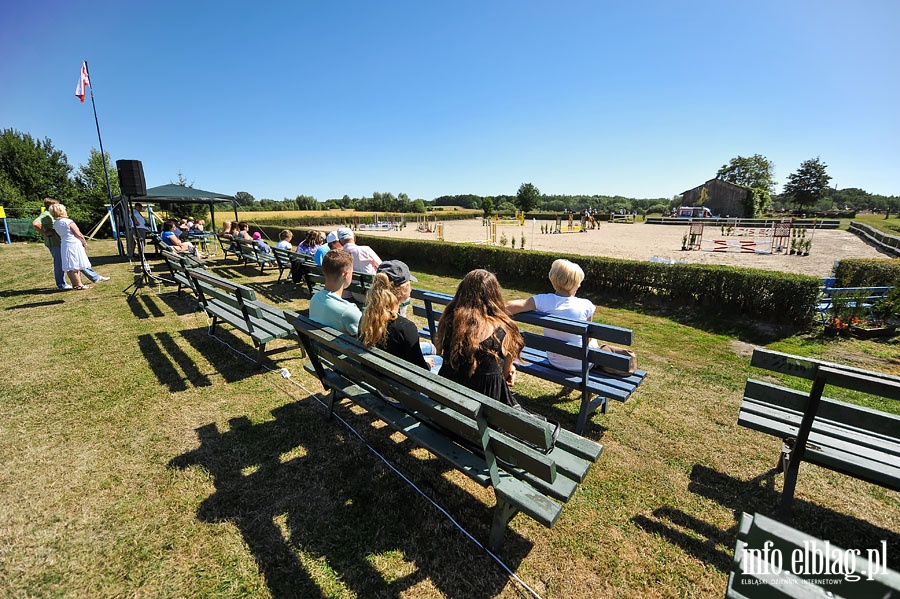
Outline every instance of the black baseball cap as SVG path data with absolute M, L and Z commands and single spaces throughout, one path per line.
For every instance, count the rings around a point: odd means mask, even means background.
M 389 260 L 381 263 L 377 270 L 378 273 L 384 273 L 394 286 L 398 286 L 409 281 L 414 282 L 418 281 L 416 277 L 412 276 L 406 263 L 398 260 Z

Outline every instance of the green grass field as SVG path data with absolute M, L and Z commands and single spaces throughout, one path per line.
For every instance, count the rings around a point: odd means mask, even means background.
M 247 337 L 224 328 L 213 338 L 189 296 L 177 297 L 172 287 L 143 286 L 129 303 L 123 290 L 135 280 L 133 267 L 114 256 L 114 241 L 97 241 L 88 246 L 96 270 L 113 278 L 86 291 L 55 292 L 49 254 L 39 243 L 0 245 L 0 323 L 4 344 L 0 391 L 0 594 L 5 597 L 527 597 L 503 569 L 370 450 L 368 443 L 479 540 L 488 538 L 493 495 L 358 410 L 342 403 L 335 420 L 324 419 L 319 382 L 305 373 L 299 350 L 280 354 L 263 371 L 256 371 Z M 722 597 L 740 511 L 775 514 L 782 478 L 771 475 L 780 441 L 736 426 L 752 343 L 900 375 L 900 345 L 895 341 L 822 340 L 814 331 L 786 336 L 734 320 L 717 322 L 693 311 L 655 309 L 592 298 L 600 305 L 597 320 L 634 329 L 639 366 L 650 374 L 632 398 L 593 418 L 585 433 L 605 446 L 604 453 L 551 531 L 520 514 L 514 518 L 500 559 L 545 598 L 650 597 Z M 793 526 L 845 548 L 876 548 L 884 538 L 894 569 L 900 557 L 900 494 L 804 464 L 798 485 Z M 212 271 L 254 287 L 270 304 L 301 311 L 308 306 L 300 287 L 220 259 L 211 259 Z M 516 389 L 529 409 L 574 427 L 579 402 L 553 385 L 522 375 Z M 452 293 L 459 279 L 416 273 L 422 286 Z M 507 289 L 510 298 L 545 291 L 541 276 L 533 288 Z M 287 381 L 277 371 L 284 366 L 293 374 Z

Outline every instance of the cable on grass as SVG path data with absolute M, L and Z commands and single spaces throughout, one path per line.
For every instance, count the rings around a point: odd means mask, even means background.
M 495 554 L 470 533 L 444 508 L 433 499 L 368 443 L 365 438 L 337 413 L 333 411 L 333 416 L 361 441 L 365 447 L 387 466 L 391 470 L 449 520 L 453 525 L 497 563 L 518 586 L 520 591 L 527 591 L 528 595 L 537 599 L 542 599 L 540 595 L 514 572 Z M 326 404 L 314 393 L 292 379 L 289 372 L 283 368 L 278 370 L 262 365 L 264 369 L 291 383 L 319 403 L 323 408 L 327 408 Z M 207 335 L 229 348 L 233 352 L 254 363 L 254 359 L 211 333 L 211 319 L 207 318 Z M 275 382 L 269 379 L 269 383 L 295 401 L 301 400 Z

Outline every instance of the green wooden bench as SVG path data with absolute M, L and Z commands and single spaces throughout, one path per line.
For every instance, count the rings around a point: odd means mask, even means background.
M 232 250 L 242 261 L 245 266 L 251 263 L 256 264 L 259 268 L 263 274 L 266 266 L 276 266 L 276 259 L 274 254 L 259 251 L 253 241 L 240 238 L 232 238 Z
M 230 252 L 239 258 L 239 254 L 233 249 L 232 244 L 232 236 L 224 235 L 217 233 L 216 236 L 219 245 L 223 253 L 223 259 L 227 259 L 229 251 Z
M 266 345 L 273 340 L 285 338 L 296 338 L 296 334 L 292 326 L 283 319 L 283 311 L 257 299 L 255 291 L 248 287 L 237 284 L 200 269 L 188 269 L 188 275 L 198 296 L 199 305 L 212 319 L 210 331 L 214 335 L 217 322 L 224 322 L 250 336 L 254 346 L 258 348 L 257 365 L 261 366 L 265 356 L 293 349 L 298 346 L 285 346 L 267 354 Z
M 178 284 L 177 294 L 180 295 L 183 288 L 190 289 L 196 296 L 196 291 L 193 280 L 189 277 L 189 270 L 195 268 L 205 269 L 205 264 L 201 261 L 193 257 L 186 254 L 178 254 L 168 249 L 164 249 L 159 252 L 163 260 L 169 271 L 172 281 Z
M 900 490 L 900 416 L 825 397 L 823 393 L 826 385 L 890 399 L 900 399 L 900 377 L 835 364 L 756 347 L 751 358 L 751 366 L 761 369 L 812 381 L 811 390 L 800 390 L 751 378 L 747 380 L 738 420 L 740 425 L 783 439 L 778 467 L 785 475 L 780 512 L 784 516 L 789 515 L 801 460 L 895 490 Z
M 515 365 L 519 371 L 580 392 L 581 404 L 575 432 L 582 435 L 591 415 L 599 408 L 603 414 L 607 412 L 609 399 L 625 402 L 643 381 L 647 373 L 640 369 L 629 375 L 609 374 L 598 367 L 606 367 L 626 371 L 629 366 L 629 359 L 623 356 L 589 347 L 589 340 L 593 338 L 620 346 L 631 345 L 633 340 L 632 330 L 598 323 L 579 321 L 532 311 L 517 314 L 512 318 L 519 322 L 580 336 L 581 346 L 528 331 L 521 331 L 527 346 L 522 353 L 522 361 Z M 419 331 L 423 337 L 434 338 L 443 307 L 452 300 L 452 295 L 431 291 L 412 289 L 413 314 L 426 318 L 427 330 Z M 554 367 L 547 359 L 547 351 L 576 359 L 581 362 L 580 372 L 565 371 Z
M 273 247 L 272 251 L 275 258 L 275 265 L 279 269 L 279 273 L 277 281 L 281 280 L 285 272 L 291 273 L 293 261 L 302 257 L 295 253 L 297 252 L 283 248 Z
M 327 407 L 330 416 L 335 400 L 346 398 L 364 408 L 420 446 L 443 459 L 481 485 L 493 487 L 496 501 L 489 545 L 493 549 L 500 548 L 510 519 L 518 512 L 523 512 L 547 527 L 553 527 L 562 510 L 603 450 L 601 445 L 555 426 L 533 415 L 503 404 L 375 348 L 367 348 L 354 338 L 287 310 L 283 316 L 296 327 L 310 360 L 306 367 L 317 376 L 326 390 L 331 390 Z
M 769 599 L 783 597 L 810 598 L 819 597 L 878 598 L 900 597 L 900 574 L 887 568 L 887 555 L 878 548 L 855 548 L 850 552 L 825 542 L 758 513 L 752 516 L 744 512 L 740 521 L 736 546 L 727 584 L 726 599 Z

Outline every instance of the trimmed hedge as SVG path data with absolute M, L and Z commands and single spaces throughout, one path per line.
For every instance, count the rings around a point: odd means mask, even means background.
M 834 273 L 840 287 L 894 286 L 900 286 L 900 260 L 887 258 L 870 258 L 868 259 L 846 259 L 839 261 Z
M 732 316 L 748 317 L 771 323 L 806 326 L 812 321 L 819 290 L 819 279 L 810 276 L 744 268 L 708 265 L 666 264 L 609 258 L 517 250 L 472 244 L 454 244 L 432 241 L 419 241 L 362 235 L 359 242 L 372 246 L 380 256 L 404 260 L 413 269 L 429 272 L 448 270 L 461 275 L 475 268 L 484 268 L 498 274 L 500 278 L 523 280 L 545 280 L 553 261 L 558 258 L 567 258 L 579 264 L 587 274 L 582 289 L 589 293 L 605 294 L 626 299 L 656 300 L 670 305 L 701 306 Z
M 247 222 L 251 223 L 259 228 L 280 227 L 279 230 L 286 228 L 291 230 L 296 234 L 298 230 L 303 229 L 307 230 L 311 228 L 333 229 L 342 226 L 352 226 L 353 216 L 324 215 L 320 216 L 284 217 L 274 215 L 263 219 L 248 218 Z M 428 221 L 472 220 L 481 216 L 470 213 L 460 213 L 438 211 L 427 213 Z M 388 213 L 378 213 L 379 221 L 384 221 L 391 217 L 396 223 L 406 217 L 406 226 L 416 226 L 417 217 L 424 218 L 425 214 L 408 213 L 404 214 Z M 374 224 L 375 215 L 370 214 L 359 216 L 360 224 Z

